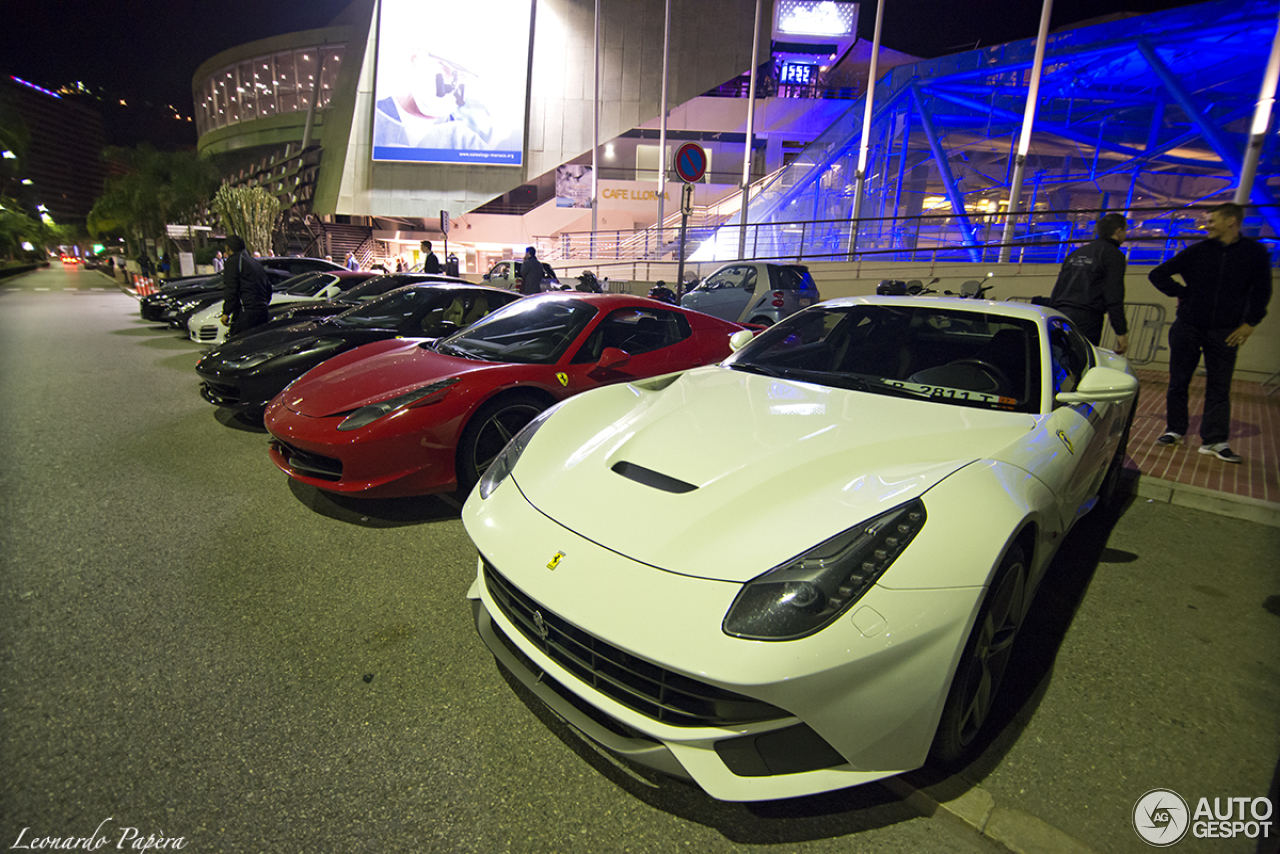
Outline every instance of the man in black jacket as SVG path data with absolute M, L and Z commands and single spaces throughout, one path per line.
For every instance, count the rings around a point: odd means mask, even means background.
M 541 293 L 544 274 L 541 261 L 536 257 L 536 251 L 533 246 L 529 246 L 521 264 L 520 273 L 521 285 L 520 289 L 522 294 L 529 295 Z
M 1073 252 L 1065 259 L 1050 298 L 1050 305 L 1071 319 L 1087 340 L 1096 345 L 1100 343 L 1105 318 L 1109 316 L 1117 338 L 1115 352 L 1123 354 L 1128 346 L 1127 325 L 1124 313 L 1126 259 L 1119 249 L 1126 236 L 1128 222 L 1121 214 L 1109 213 L 1100 218 L 1096 227 L 1097 238 Z
M 265 271 L 260 263 L 247 251 L 243 239 L 237 235 L 230 235 L 225 243 L 229 254 L 223 266 L 223 287 L 224 299 L 221 317 L 222 322 L 229 327 L 229 335 L 234 335 L 267 322 L 272 291 Z
M 1206 373 L 1206 395 L 1199 433 L 1202 443 L 1199 452 L 1236 464 L 1243 458 L 1231 450 L 1227 443 L 1230 425 L 1230 387 L 1238 350 L 1265 316 L 1272 289 L 1270 259 L 1264 246 L 1240 233 L 1244 208 L 1228 202 L 1209 209 L 1207 224 L 1208 239 L 1195 243 L 1151 271 L 1148 278 L 1161 292 L 1178 299 L 1177 318 L 1169 330 L 1170 376 L 1167 397 L 1167 431 L 1156 440 L 1160 446 L 1175 446 L 1181 441 L 1189 426 L 1188 399 L 1190 382 L 1203 354 Z M 1185 284 L 1179 284 L 1172 276 L 1180 275 Z

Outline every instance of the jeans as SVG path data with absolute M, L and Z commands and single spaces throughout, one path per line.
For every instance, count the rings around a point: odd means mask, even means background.
M 1208 445 L 1227 441 L 1230 428 L 1230 389 L 1238 348 L 1226 345 L 1226 338 L 1233 330 L 1229 328 L 1205 329 L 1189 324 L 1182 320 L 1176 320 L 1168 332 L 1170 354 L 1169 365 L 1170 376 L 1167 397 L 1167 431 L 1185 435 L 1189 427 L 1188 394 L 1190 382 L 1203 354 L 1206 373 L 1206 390 L 1203 414 L 1199 431 L 1202 443 Z

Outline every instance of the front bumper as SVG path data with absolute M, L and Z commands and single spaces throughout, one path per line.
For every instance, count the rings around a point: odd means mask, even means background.
M 483 555 L 470 597 L 476 601 L 476 628 L 497 659 L 555 712 L 604 749 L 665 773 L 690 778 L 716 799 L 741 801 L 800 796 L 866 783 L 921 766 L 927 755 L 952 671 L 980 590 L 873 590 L 848 614 L 814 636 L 791 642 L 744 641 L 724 635 L 719 624 L 741 585 L 690 577 L 643 566 L 568 531 L 534 510 L 510 481 L 482 502 L 473 494 L 463 511 L 464 524 Z M 612 678 L 612 654 L 592 673 L 553 649 L 561 623 L 616 650 L 640 672 L 674 674 L 677 683 L 700 683 L 711 697 L 719 691 L 779 712 L 776 716 L 699 721 L 664 720 L 643 702 L 633 702 L 599 680 Z M 510 607 L 486 576 L 486 561 L 542 614 L 551 643 Z M 567 555 L 552 572 L 542 563 L 559 552 Z

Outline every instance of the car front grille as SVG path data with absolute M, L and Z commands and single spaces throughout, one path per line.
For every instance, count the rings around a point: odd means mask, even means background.
M 585 683 L 614 700 L 654 720 L 673 726 L 696 727 L 716 727 L 779 719 L 791 716 L 783 710 L 748 697 L 701 682 L 639 658 L 584 631 L 541 606 L 513 585 L 482 557 L 486 587 L 506 618 L 538 649 Z
M 215 325 L 204 325 L 199 328 L 197 341 L 205 342 L 214 341 L 217 337 L 219 328 Z
M 339 481 L 342 475 L 342 461 L 315 454 L 302 450 L 276 439 L 273 443 L 290 468 L 301 474 L 329 481 Z

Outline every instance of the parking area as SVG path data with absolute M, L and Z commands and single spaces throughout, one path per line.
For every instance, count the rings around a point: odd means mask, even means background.
M 265 432 L 225 416 L 198 396 L 194 369 L 200 346 L 139 319 L 136 302 L 93 271 L 52 269 L 0 281 L 0 765 L 0 840 L 89 836 L 184 839 L 186 852 L 266 850 L 501 851 L 804 851 L 1147 851 L 1131 822 L 1135 803 L 1150 789 L 1172 789 L 1189 803 L 1266 795 L 1280 753 L 1280 528 L 1136 495 L 1117 520 L 1088 517 L 1066 541 L 1022 635 L 1000 702 L 995 736 L 971 767 L 952 777 L 924 769 L 880 784 L 807 798 L 756 804 L 718 803 L 688 785 L 627 767 L 587 746 L 503 676 L 475 634 L 465 594 L 475 573 L 475 556 L 451 503 L 433 498 L 371 501 L 335 497 L 291 482 L 267 460 Z M 1229 839 L 1186 836 L 1173 850 L 1225 852 L 1273 850 L 1280 817 L 1270 816 L 1271 849 L 1242 832 Z

